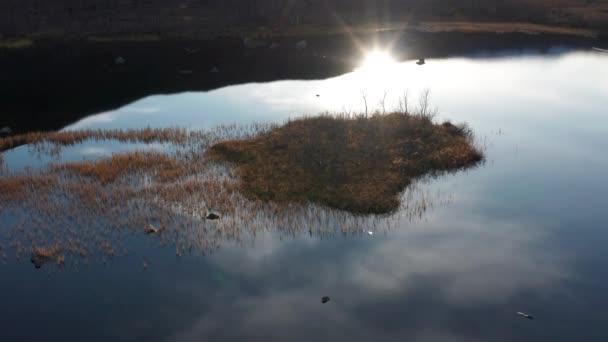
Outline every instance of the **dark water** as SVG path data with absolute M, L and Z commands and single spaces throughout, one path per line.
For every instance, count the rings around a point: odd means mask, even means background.
M 162 248 L 131 241 L 131 252 L 107 262 L 57 271 L 37 270 L 25 259 L 0 265 L 1 341 L 130 341 L 141 340 L 164 341 L 290 341 L 608 341 L 608 294 L 605 283 L 608 276 L 608 235 L 606 213 L 608 158 L 608 54 L 572 52 L 549 56 L 512 56 L 483 59 L 455 59 L 429 60 L 423 68 L 411 63 L 393 64 L 379 57 L 379 63 L 339 77 L 320 81 L 290 81 L 234 86 L 210 92 L 148 97 L 119 109 L 87 118 L 65 129 L 89 128 L 174 127 L 210 128 L 222 123 L 280 122 L 289 117 L 326 111 L 357 111 L 363 109 L 362 92 L 367 94 L 369 107 L 380 108 L 379 100 L 387 90 L 386 108 L 395 108 L 400 93 L 409 88 L 411 105 L 415 107 L 419 91 L 430 87 L 433 104 L 439 106 L 438 120 L 468 121 L 488 157 L 483 167 L 418 184 L 417 199 L 429 205 L 421 217 L 410 219 L 400 212 L 389 219 L 398 222 L 390 229 L 359 237 L 290 235 L 270 230 L 242 243 L 227 242 L 211 254 L 176 257 L 171 247 Z M 126 148 L 118 144 L 87 144 L 66 149 L 64 159 L 92 158 Z M 25 146 L 4 154 L 5 163 L 14 168 L 44 163 L 30 157 Z M 531 321 L 516 314 L 519 310 L 535 317 Z M 142 255 L 146 256 L 150 267 L 142 269 Z M 330 296 L 330 302 L 321 304 L 322 296 Z

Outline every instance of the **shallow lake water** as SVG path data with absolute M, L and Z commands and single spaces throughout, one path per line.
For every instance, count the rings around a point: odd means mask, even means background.
M 35 269 L 26 257 L 17 262 L 11 255 L 0 267 L 1 341 L 47 340 L 58 341 L 233 341 L 321 341 L 607 341 L 608 297 L 605 282 L 608 277 L 608 222 L 606 218 L 608 158 L 608 58 L 606 54 L 581 51 L 563 51 L 548 55 L 522 54 L 429 60 L 421 67 L 412 62 L 397 63 L 378 57 L 354 72 L 326 80 L 237 85 L 208 92 L 150 96 L 121 108 L 82 119 L 64 129 L 105 128 L 180 127 L 210 129 L 221 124 L 283 121 L 290 118 L 322 112 L 364 112 L 366 98 L 369 111 L 398 108 L 401 95 L 408 89 L 410 107 L 416 107 L 419 93 L 430 88 L 432 105 L 438 107 L 437 121 L 468 122 L 486 155 L 486 162 L 475 169 L 420 182 L 411 197 L 426 203 L 426 211 L 413 218 L 401 212 L 379 220 L 391 221 L 390 228 L 359 236 L 287 234 L 269 228 L 242 242 L 228 241 L 211 254 L 175 256 L 174 249 L 128 241 L 129 252 L 105 262 L 57 270 Z M 87 143 L 65 149 L 62 159 L 96 158 L 116 151 L 142 147 L 115 143 Z M 30 156 L 27 145 L 4 153 L 4 163 L 14 169 L 45 164 L 46 160 Z M 515 313 L 524 312 L 535 317 L 532 321 Z M 320 303 L 323 296 L 330 296 L 329 303 Z

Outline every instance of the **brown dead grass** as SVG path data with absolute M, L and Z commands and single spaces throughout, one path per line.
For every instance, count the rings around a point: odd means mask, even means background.
M 240 243 L 267 230 L 277 231 L 282 236 L 295 236 L 304 232 L 322 238 L 337 234 L 362 234 L 363 228 L 375 231 L 387 230 L 400 219 L 419 220 L 430 205 L 430 196 L 418 191 L 416 184 L 408 186 L 400 198 L 396 194 L 411 182 L 410 176 L 446 169 L 452 170 L 467 165 L 479 157 L 469 146 L 470 133 L 465 129 L 448 124 L 434 125 L 424 116 L 390 114 L 385 116 L 346 118 L 317 117 L 290 122 L 283 127 L 262 125 L 221 127 L 213 132 L 176 130 L 98 131 L 34 134 L 23 140 L 50 139 L 60 146 L 90 139 L 132 139 L 154 142 L 160 139 L 182 147 L 173 149 L 124 152 L 100 159 L 75 162 L 52 163 L 41 169 L 0 170 L 0 217 L 7 229 L 0 230 L 0 243 L 6 241 L 17 260 L 31 251 L 31 261 L 37 267 L 69 264 L 72 268 L 95 259 L 107 263 L 113 258 L 127 253 L 127 243 L 135 233 L 151 243 L 174 246 L 176 255 L 211 252 L 227 241 Z M 354 215 L 348 211 L 331 209 L 326 206 L 360 212 L 385 212 L 398 206 L 401 197 L 401 216 Z M 221 219 L 213 221 L 204 219 L 209 211 L 220 213 Z M 228 158 L 240 166 L 235 168 L 216 162 L 221 155 L 221 162 Z M 145 234 L 141 227 L 157 227 L 159 234 Z M 216 143 L 210 154 L 215 158 L 207 158 L 205 152 Z M 412 157 L 414 153 L 425 153 L 426 158 Z
M 206 154 L 215 160 L 231 162 L 237 166 L 241 190 L 247 197 L 278 202 L 315 202 L 334 208 L 359 213 L 386 213 L 396 210 L 400 204 L 399 195 L 414 178 L 443 171 L 450 171 L 472 166 L 483 159 L 482 153 L 471 144 L 471 131 L 463 127 L 458 127 L 449 123 L 435 124 L 427 117 L 395 113 L 353 118 L 325 116 L 306 118 L 294 121 L 253 138 L 221 142 L 211 147 Z
M 0 194 L 5 198 L 11 198 L 16 201 L 22 199 L 28 195 L 29 190 L 44 191 L 58 184 L 59 180 L 55 175 L 46 175 L 26 173 L 7 177 L 0 176 Z
M 127 143 L 171 143 L 179 145 L 185 145 L 190 139 L 203 138 L 200 131 L 189 131 L 185 129 L 177 128 L 145 128 L 143 129 L 136 129 L 124 130 L 118 129 L 108 130 L 96 129 L 42 132 L 33 132 L 5 137 L 0 138 L 0 151 L 4 151 L 25 144 L 32 144 L 49 143 L 61 146 L 68 146 L 81 143 L 87 140 L 99 141 L 106 140 L 115 140 Z
M 177 179 L 185 173 L 188 168 L 188 164 L 182 163 L 171 157 L 168 154 L 156 151 L 134 151 L 134 152 L 115 154 L 108 158 L 97 160 L 89 160 L 51 165 L 51 171 L 61 171 L 81 176 L 93 178 L 104 184 L 118 181 L 124 179 L 128 176 L 135 176 L 139 175 L 143 172 L 150 174 L 162 182 L 167 182 Z

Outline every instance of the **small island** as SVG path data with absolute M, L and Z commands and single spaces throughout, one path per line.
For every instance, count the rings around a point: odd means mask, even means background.
M 396 112 L 386 114 L 351 116 L 327 115 L 297 119 L 251 138 L 219 142 L 211 147 L 206 154 L 212 160 L 232 164 L 238 169 L 240 192 L 251 199 L 280 202 L 312 202 L 338 209 L 361 214 L 381 214 L 393 212 L 400 207 L 400 194 L 415 178 L 472 167 L 483 159 L 483 153 L 474 146 L 472 131 L 465 125 L 454 125 L 449 122 L 435 124 L 429 116 Z

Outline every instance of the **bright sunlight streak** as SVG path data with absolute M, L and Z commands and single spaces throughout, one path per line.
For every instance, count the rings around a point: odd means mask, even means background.
M 384 51 L 375 50 L 368 52 L 358 70 L 367 71 L 380 72 L 385 71 L 391 68 L 396 62 L 390 55 L 388 52 Z

